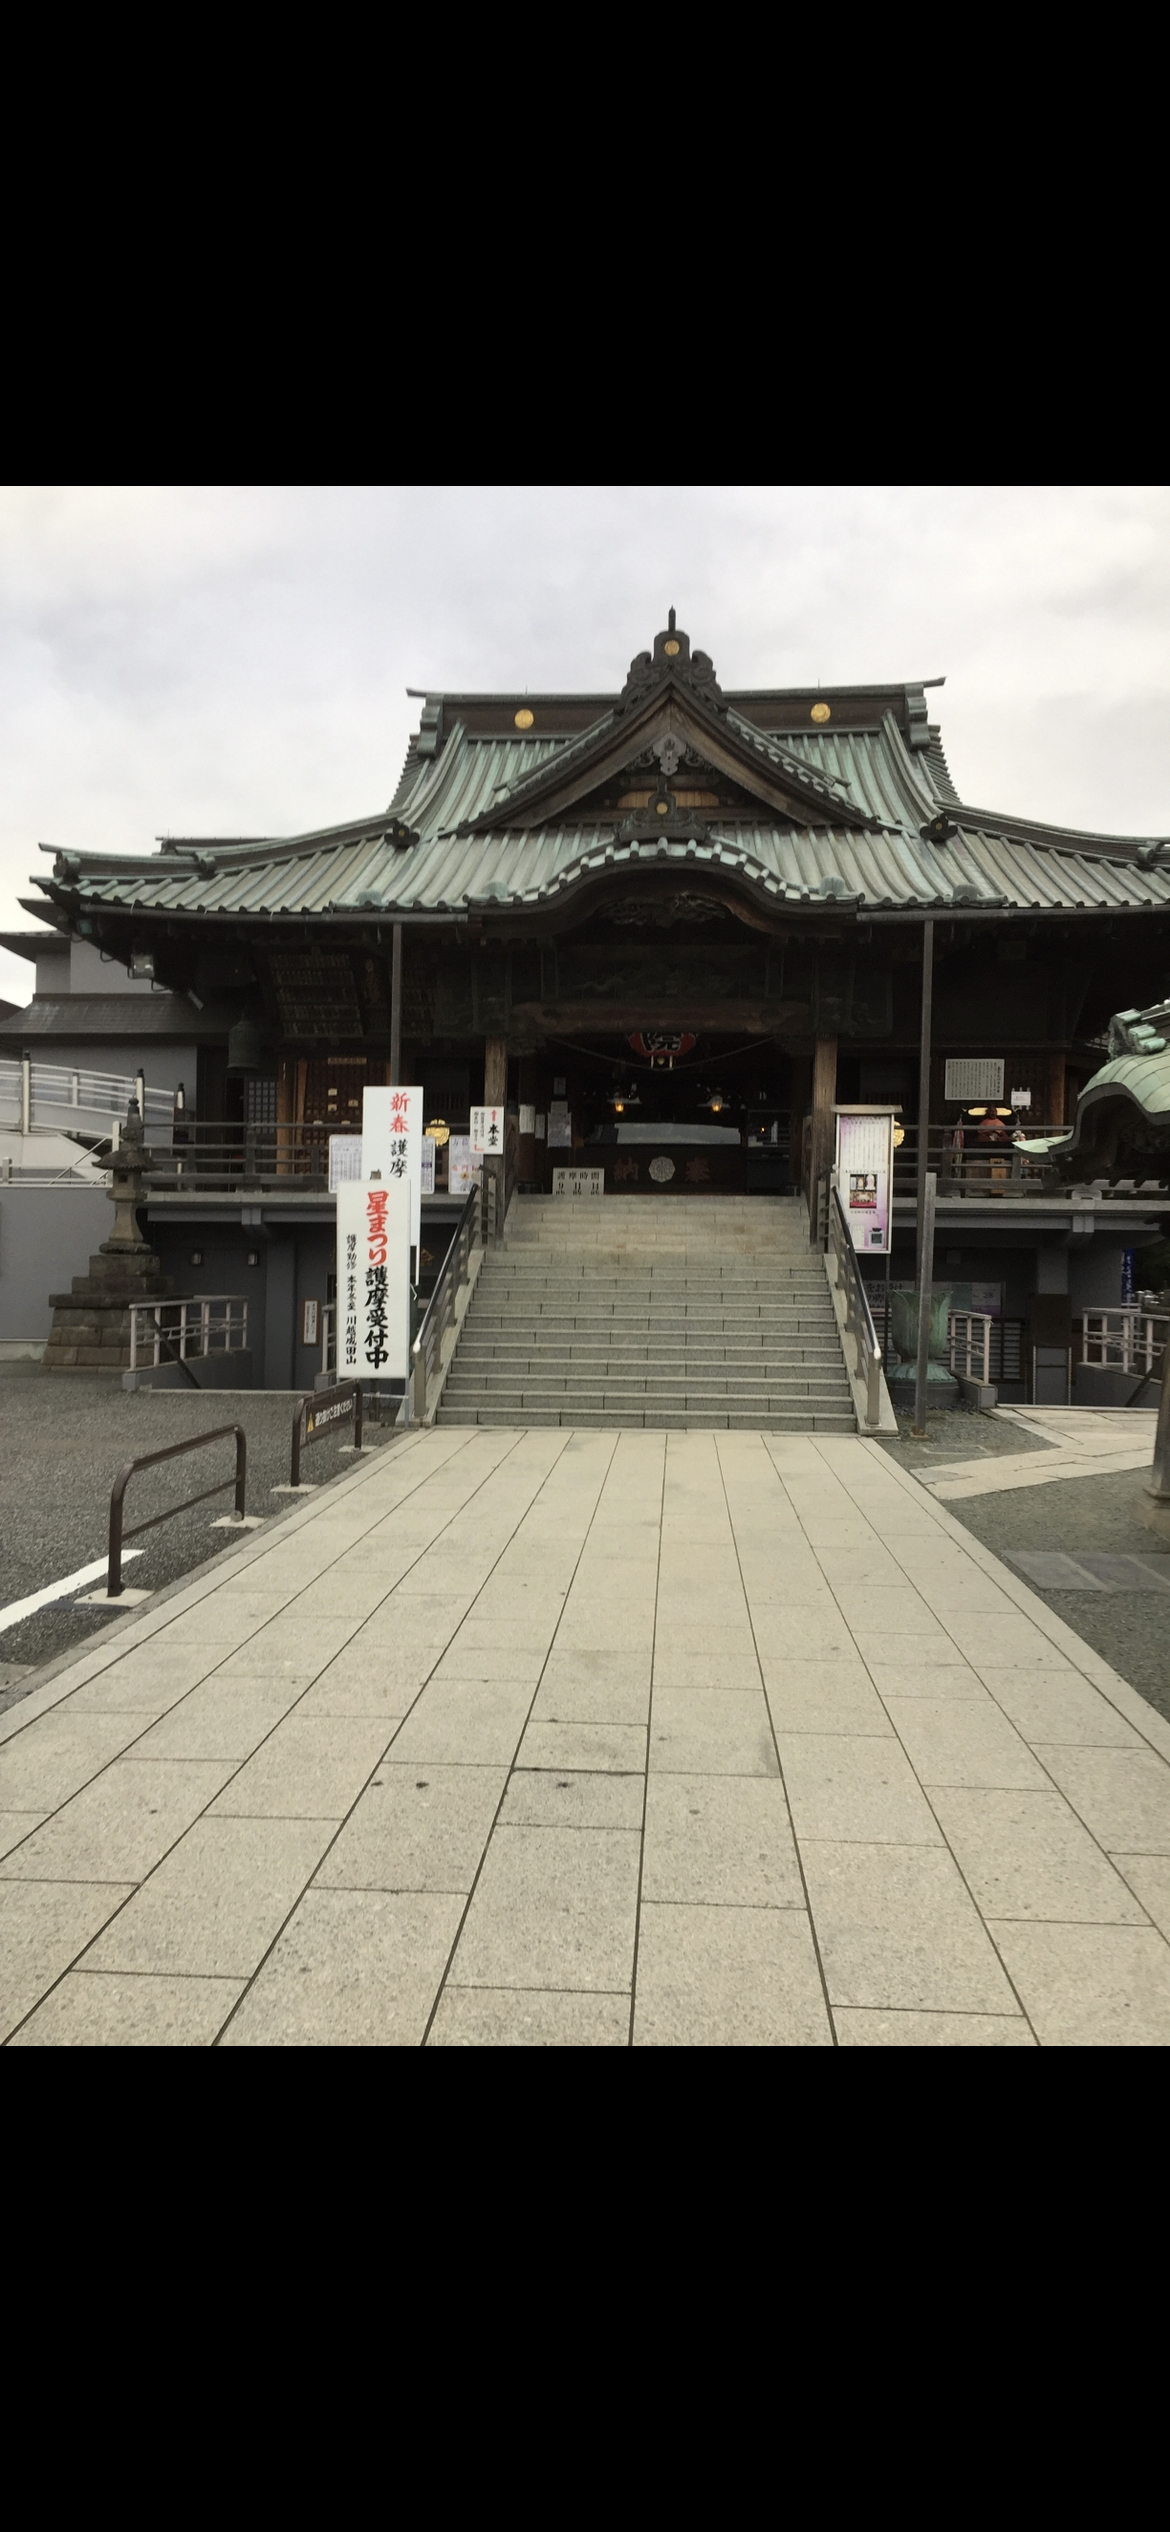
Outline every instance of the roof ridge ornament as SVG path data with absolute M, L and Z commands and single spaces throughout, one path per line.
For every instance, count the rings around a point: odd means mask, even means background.
M 615 719 L 647 699 L 658 688 L 671 680 L 714 710 L 724 714 L 728 708 L 718 683 L 711 658 L 704 651 L 691 652 L 689 635 L 676 627 L 676 609 L 670 607 L 667 627 L 655 636 L 653 650 L 640 652 L 632 661 L 626 682 L 614 707 Z

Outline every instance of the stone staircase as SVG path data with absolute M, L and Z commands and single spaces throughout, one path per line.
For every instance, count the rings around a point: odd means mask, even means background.
M 442 1424 L 745 1428 L 850 1433 L 857 1427 L 834 1313 L 820 1255 L 809 1250 L 803 1204 L 789 1197 L 678 1197 L 516 1198 L 510 1212 L 508 1245 L 484 1260 L 437 1410 Z

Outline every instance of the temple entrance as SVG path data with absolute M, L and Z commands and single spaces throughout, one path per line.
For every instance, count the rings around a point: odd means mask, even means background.
M 791 1184 L 793 1156 L 799 1165 L 799 1137 L 791 1128 L 798 1067 L 788 1052 L 769 1039 L 749 1044 L 730 1035 L 646 1029 L 565 1046 L 561 1118 L 571 1123 L 572 1149 L 550 1141 L 548 1173 L 561 1161 L 602 1168 L 607 1193 L 785 1193 Z M 546 1061 L 555 1066 L 559 1053 L 550 1047 Z

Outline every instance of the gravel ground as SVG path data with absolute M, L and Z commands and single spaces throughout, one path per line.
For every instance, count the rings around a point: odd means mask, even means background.
M 948 1461 L 974 1459 L 983 1455 L 1020 1454 L 1050 1447 L 1017 1424 L 1002 1422 L 975 1409 L 959 1408 L 928 1412 L 926 1441 L 910 1440 L 911 1416 L 898 1416 L 898 1439 L 882 1437 L 881 1444 L 900 1464 L 914 1470 Z
M 1054 1481 L 1050 1485 L 950 1501 L 945 1508 L 992 1551 L 1041 1549 L 1076 1553 L 1080 1550 L 1145 1554 L 1170 1549 L 1170 1525 L 1155 1530 L 1144 1516 L 1151 1508 L 1145 1492 L 1146 1472 L 1140 1470 Z M 1091 1645 L 1165 1717 L 1170 1721 L 1170 1607 L 1160 1593 L 1043 1591 L 1040 1596 L 1085 1641 Z
M 110 1484 L 128 1461 L 196 1433 L 239 1422 L 247 1439 L 247 1512 L 273 1518 L 293 1501 L 271 1491 L 288 1480 L 293 1397 L 282 1393 L 125 1392 L 117 1374 L 45 1374 L 36 1363 L 0 1365 L 0 1607 L 10 1605 L 106 1554 Z M 124 1569 L 127 1585 L 154 1589 L 180 1578 L 239 1535 L 209 1526 L 234 1508 L 230 1489 L 131 1543 L 144 1551 Z M 86 1644 L 111 1623 L 104 1613 L 65 1598 L 0 1633 L 0 1704 L 33 1668 Z M 131 1480 L 126 1497 L 126 1527 L 234 1473 L 234 1445 L 227 1440 Z M 336 1435 L 313 1445 L 305 1456 L 302 1475 L 318 1485 L 353 1467 L 352 1457 L 340 1453 L 353 1428 L 344 1424 Z M 381 1442 L 391 1428 L 366 1424 L 370 1442 Z

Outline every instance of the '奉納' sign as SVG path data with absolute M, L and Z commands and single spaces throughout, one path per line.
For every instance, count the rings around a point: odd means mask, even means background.
M 342 1379 L 406 1379 L 409 1367 L 410 1315 L 411 1188 L 406 1178 L 384 1183 L 376 1178 L 344 1184 L 337 1194 L 337 1372 Z

